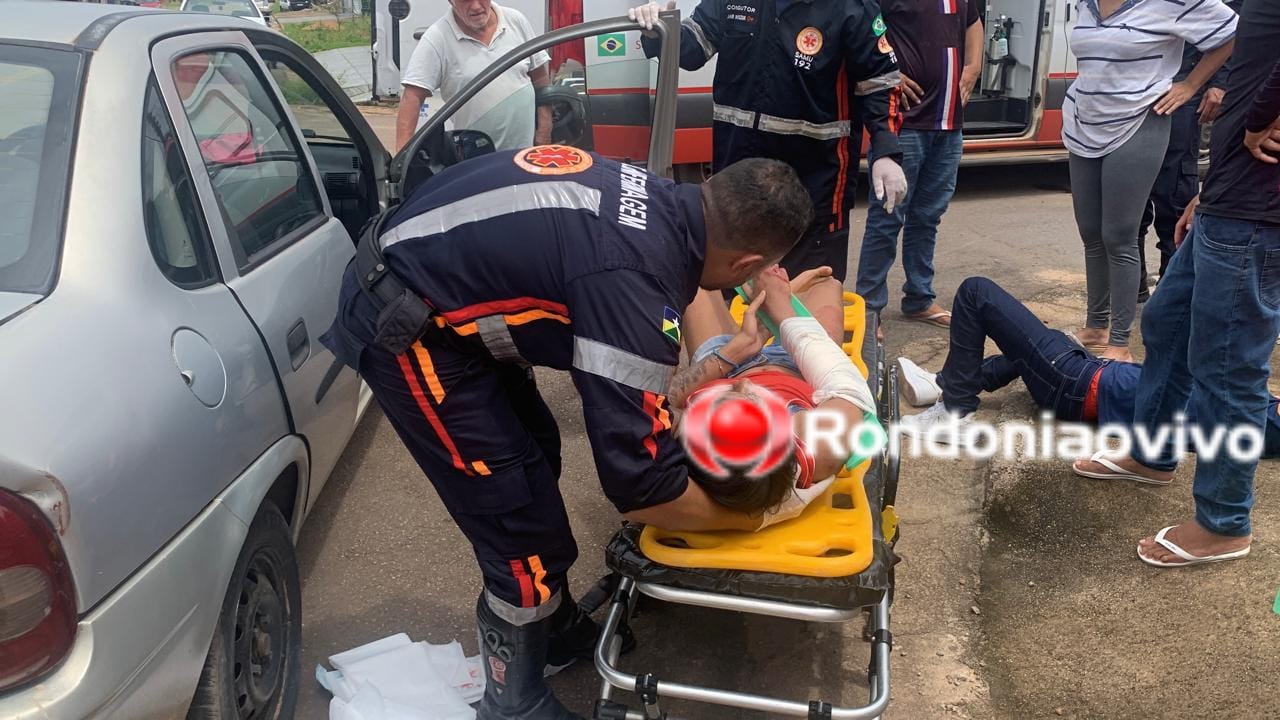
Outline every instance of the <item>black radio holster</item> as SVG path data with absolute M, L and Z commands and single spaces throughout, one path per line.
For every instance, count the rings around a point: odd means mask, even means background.
M 389 267 L 384 257 L 379 239 L 384 225 L 391 212 L 385 210 L 367 224 L 357 244 L 355 260 L 357 277 L 362 289 L 378 309 L 373 343 L 395 356 L 406 352 L 428 329 L 435 311 L 426 301 L 412 291 Z

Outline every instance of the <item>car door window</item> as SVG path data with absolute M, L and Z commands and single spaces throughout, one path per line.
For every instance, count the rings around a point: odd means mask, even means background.
M 358 133 L 345 126 L 326 91 L 313 74 L 299 67 L 296 60 L 277 50 L 259 47 L 259 51 L 286 104 L 296 120 L 323 180 L 323 188 L 335 217 L 339 219 L 353 238 L 364 224 L 378 209 L 375 175 L 367 165 L 373 158 L 367 151 L 362 155 Z
M 269 51 L 261 51 L 268 70 L 280 89 L 283 98 L 303 132 L 304 137 L 309 143 L 314 139 L 351 143 L 351 137 L 328 104 L 306 78 L 295 69 L 285 57 L 275 55 Z
M 163 273 L 177 285 L 189 288 L 203 286 L 218 278 L 192 178 L 185 162 L 174 127 L 156 86 L 153 82 L 148 88 L 144 103 L 141 165 L 143 206 L 146 231 L 152 254 Z
M 246 56 L 231 50 L 209 50 L 183 55 L 173 63 L 174 80 L 229 233 L 239 269 L 246 270 L 320 224 L 326 216 L 308 160 L 283 111 L 273 99 L 273 93 Z

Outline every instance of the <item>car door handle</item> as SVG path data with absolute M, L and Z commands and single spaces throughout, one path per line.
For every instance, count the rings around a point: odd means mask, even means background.
M 286 339 L 287 347 L 291 360 L 292 370 L 297 371 L 308 358 L 310 353 L 309 337 L 304 320 L 299 319 L 289 331 Z

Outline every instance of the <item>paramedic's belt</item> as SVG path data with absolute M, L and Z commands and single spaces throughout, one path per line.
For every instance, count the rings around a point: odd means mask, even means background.
M 424 300 L 416 295 L 387 265 L 379 240 L 384 223 L 392 212 L 386 211 L 367 224 L 358 242 L 355 259 L 357 277 L 362 289 L 378 310 L 375 326 L 374 344 L 395 355 L 405 353 L 427 330 L 434 311 Z

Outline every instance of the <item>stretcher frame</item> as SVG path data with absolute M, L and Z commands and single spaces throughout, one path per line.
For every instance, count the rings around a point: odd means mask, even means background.
M 678 699 L 810 719 L 856 720 L 881 717 L 890 699 L 890 663 L 892 648 L 890 613 L 894 589 L 893 570 L 889 568 L 889 586 L 875 604 L 858 608 L 842 608 L 761 599 L 729 594 L 693 590 L 643 582 L 615 573 L 616 586 L 594 655 L 594 664 L 603 681 L 593 712 L 594 720 L 675 720 L 662 709 L 661 698 Z M 821 700 L 799 701 L 658 679 L 653 673 L 629 673 L 618 668 L 623 639 L 620 628 L 629 620 L 641 595 L 660 601 L 811 622 L 845 623 L 868 614 L 862 637 L 870 642 L 870 661 L 868 667 L 869 703 L 858 707 L 838 707 Z M 872 390 L 877 395 L 878 413 L 883 422 L 895 425 L 899 418 L 897 369 L 888 365 L 883 344 L 875 340 L 877 317 L 868 311 L 862 356 L 870 359 Z M 888 445 L 874 462 L 884 464 L 884 483 L 879 503 L 886 542 L 892 548 L 899 534 L 894 509 L 899 471 L 899 458 Z M 639 697 L 643 711 L 637 711 L 613 699 L 614 690 L 632 691 Z

